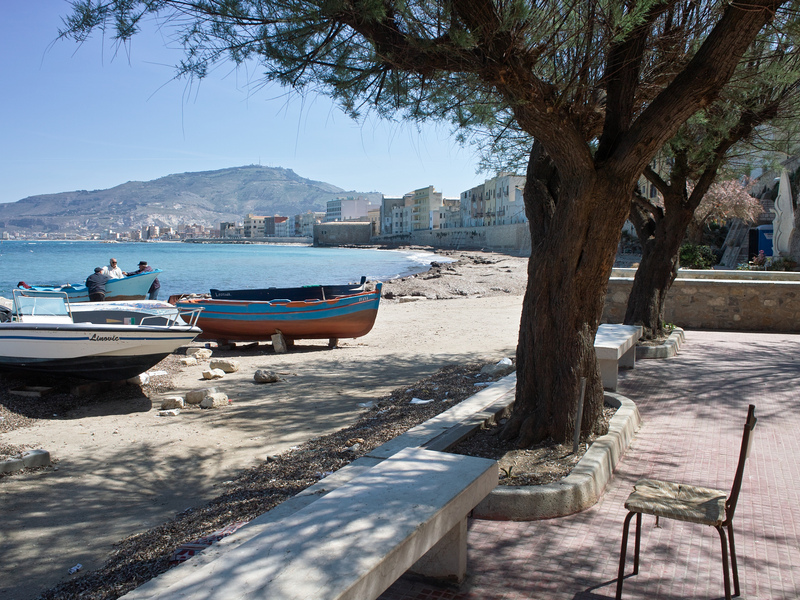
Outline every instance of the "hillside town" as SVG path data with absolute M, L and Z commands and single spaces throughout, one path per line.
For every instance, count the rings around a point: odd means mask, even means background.
M 369 223 L 369 227 L 361 226 L 368 237 L 383 235 L 387 236 L 407 234 L 421 230 L 433 230 L 526 223 L 525 211 L 522 195 L 526 177 L 507 172 L 502 172 L 482 184 L 461 193 L 460 198 L 446 198 L 432 185 L 409 192 L 400 197 L 383 197 L 378 203 L 365 196 L 343 196 L 328 200 L 325 212 L 309 212 L 292 215 L 258 215 L 249 213 L 239 222 L 228 221 L 213 224 L 193 223 L 173 227 L 150 224 L 138 228 L 121 231 L 111 229 L 83 235 L 65 232 L 34 234 L 10 231 L 0 232 L 0 239 L 39 239 L 133 241 L 165 241 L 215 239 L 225 241 L 262 239 L 267 238 L 314 238 L 314 226 L 329 223 Z

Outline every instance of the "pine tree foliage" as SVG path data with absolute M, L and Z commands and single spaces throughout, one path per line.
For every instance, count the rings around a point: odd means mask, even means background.
M 258 65 L 267 80 L 332 96 L 356 119 L 371 110 L 388 119 L 449 121 L 467 137 L 481 131 L 499 148 L 518 135 L 527 140 L 527 181 L 524 197 L 533 242 L 517 352 L 517 394 L 515 411 L 504 432 L 524 446 L 542 438 L 571 439 L 581 377 L 588 379 L 582 430 L 591 431 L 601 414 L 603 393 L 593 345 L 621 227 L 628 214 L 637 179 L 655 155 L 691 116 L 714 103 L 744 60 L 769 62 L 770 57 L 794 52 L 793 38 L 797 27 L 796 2 L 786 0 L 626 0 L 445 0 L 434 2 L 412 0 L 76 0 L 61 33 L 80 42 L 98 30 L 125 44 L 152 19 L 178 36 L 186 51 L 178 76 L 204 77 L 220 62 Z M 754 45 L 760 33 L 780 32 L 780 37 Z

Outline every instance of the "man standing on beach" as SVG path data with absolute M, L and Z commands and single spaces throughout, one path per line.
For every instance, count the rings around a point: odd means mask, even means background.
M 140 261 L 138 267 L 138 271 L 124 273 L 124 275 L 129 276 L 135 275 L 147 272 L 152 272 L 154 269 L 148 265 L 147 261 Z M 156 277 L 153 282 L 148 291 L 149 294 L 148 299 L 156 301 L 160 287 L 160 283 L 157 277 Z
M 96 267 L 93 274 L 87 278 L 86 283 L 89 295 L 89 301 L 94 302 L 100 302 L 104 301 L 106 291 L 105 284 L 111 278 L 103 272 L 105 270 L 101 267 Z

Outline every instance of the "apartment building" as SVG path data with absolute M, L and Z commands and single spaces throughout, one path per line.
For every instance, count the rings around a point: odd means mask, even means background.
M 394 234 L 407 233 L 411 231 L 411 217 L 413 205 L 414 193 L 406 193 L 403 197 L 383 197 L 380 208 L 380 232 L 384 234 Z
M 459 228 L 462 227 L 462 216 L 460 208 L 461 200 L 459 199 L 449 199 L 445 198 L 442 205 L 439 209 L 439 229 Z
M 509 172 L 501 172 L 495 177 L 485 183 L 486 211 L 488 221 L 486 225 L 501 225 L 526 222 L 523 194 L 526 178 Z
M 485 193 L 484 184 L 481 184 L 461 193 L 460 198 L 460 211 L 462 227 L 484 226 L 485 203 L 484 194 Z
M 413 204 L 411 222 L 412 230 L 435 229 L 439 229 L 439 210 L 442 206 L 443 202 L 441 192 L 436 192 L 433 185 L 427 187 L 418 189 L 413 192 Z
M 462 193 L 460 197 L 461 201 L 460 208 L 463 227 L 500 225 L 526 222 L 523 194 L 526 177 L 508 172 L 501 172 L 495 177 L 486 181 L 482 184 Z
M 314 224 L 322 223 L 326 215 L 324 212 L 318 212 L 308 211 L 307 213 L 296 215 L 294 217 L 294 235 L 304 237 L 313 237 Z
M 266 216 L 258 216 L 250 213 L 246 217 L 243 224 L 244 238 L 251 238 L 264 237 L 265 222 L 267 218 Z

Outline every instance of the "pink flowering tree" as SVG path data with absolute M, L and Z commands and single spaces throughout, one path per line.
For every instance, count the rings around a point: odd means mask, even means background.
M 750 195 L 749 190 L 752 186 L 735 179 L 714 183 L 704 195 L 699 205 L 695 210 L 688 228 L 687 241 L 698 245 L 702 243 L 704 229 L 711 221 L 725 221 L 736 218 L 748 224 L 753 224 L 764 210 L 760 201 Z M 689 184 L 689 193 L 694 188 L 694 184 Z

